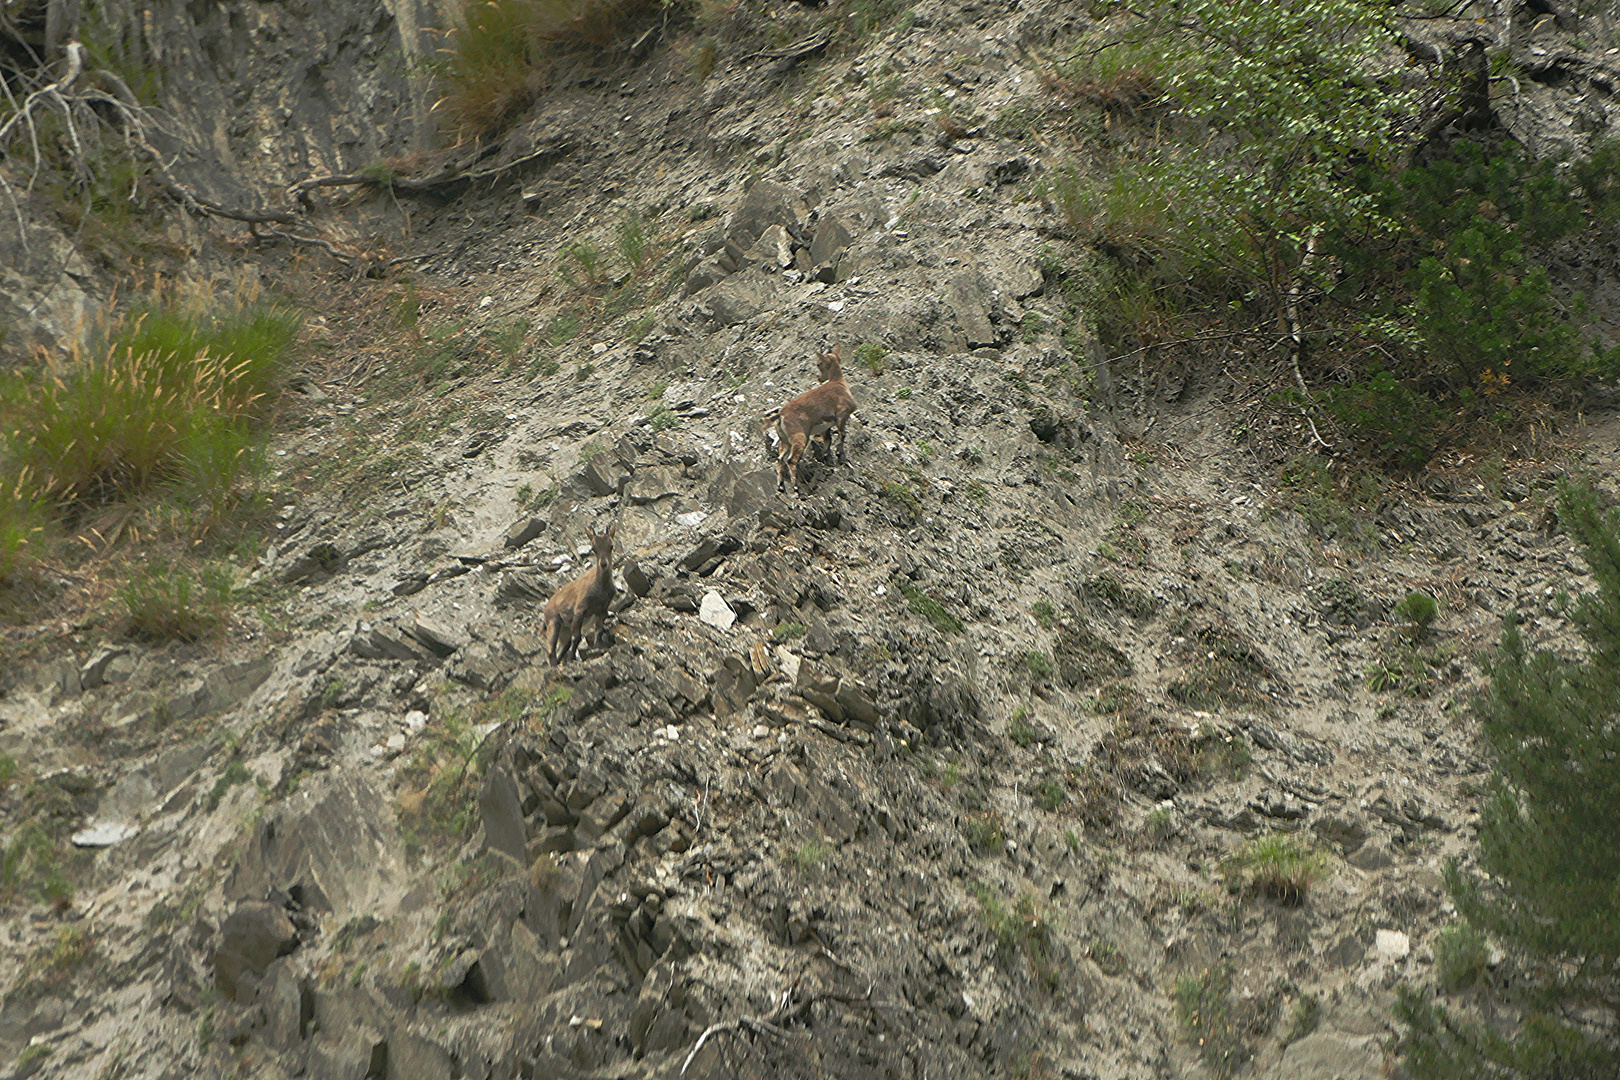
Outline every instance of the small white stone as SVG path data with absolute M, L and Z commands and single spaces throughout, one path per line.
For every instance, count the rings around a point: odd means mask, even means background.
M 406 742 L 406 738 L 403 733 L 396 732 L 387 739 L 384 746 L 391 752 L 400 752 L 405 748 Z
M 597 342 L 591 346 L 592 355 L 600 355 L 606 352 L 609 347 L 607 343 Z
M 103 823 L 93 823 L 88 827 L 73 834 L 70 839 L 73 846 L 81 848 L 106 848 L 131 837 L 139 832 L 138 827 L 120 822 L 107 822 Z
M 706 592 L 701 602 L 699 613 L 699 620 L 722 631 L 729 631 L 736 619 L 735 613 L 718 592 L 711 590 Z
M 482 309 L 486 309 L 494 305 L 495 302 L 493 297 L 485 295 L 480 301 L 478 306 Z
M 1392 960 L 1398 960 L 1407 956 L 1410 951 L 1410 941 L 1408 935 L 1402 932 L 1392 930 L 1378 929 L 1375 936 L 1375 950 L 1380 956 Z
M 676 516 L 675 520 L 678 525 L 689 527 L 696 527 L 702 524 L 707 518 L 707 513 L 700 511 L 691 511 Z
M 798 679 L 802 659 L 785 646 L 779 644 L 775 650 L 775 655 L 783 674 L 790 684 L 796 684 Z
M 413 730 L 418 730 L 426 725 L 428 718 L 426 714 L 418 710 L 412 710 L 406 713 L 404 720 L 407 727 Z
M 768 737 L 770 733 L 769 728 L 763 724 L 757 724 L 753 730 L 753 737 L 756 739 L 763 739 Z

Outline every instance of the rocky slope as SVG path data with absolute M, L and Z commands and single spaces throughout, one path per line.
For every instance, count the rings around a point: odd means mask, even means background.
M 168 649 L 96 640 L 25 670 L 0 703 L 0 746 L 21 768 L 0 798 L 12 823 L 49 807 L 81 828 L 71 904 L 11 907 L 0 962 L 0 1057 L 21 1077 L 1197 1076 L 1383 1076 L 1391 986 L 1429 977 L 1434 933 L 1450 916 L 1437 869 L 1468 850 L 1483 763 L 1465 702 L 1504 611 L 1517 606 L 1554 640 L 1564 632 L 1556 598 L 1585 572 L 1548 510 L 1551 482 L 1574 454 L 1611 476 L 1616 419 L 1572 419 L 1547 460 L 1494 474 L 1458 460 L 1358 511 L 1317 473 L 1279 489 L 1277 465 L 1306 444 L 1240 354 L 1222 377 L 1118 369 L 1087 339 L 1072 260 L 1030 183 L 1056 161 L 1046 145 L 992 135 L 992 117 L 1044 108 L 1038 52 L 1084 20 L 1072 5 L 920 6 L 868 39 L 805 58 L 749 55 L 806 26 L 798 8 L 737 17 L 713 77 L 698 79 L 679 39 L 557 89 L 498 156 L 529 163 L 447 201 L 357 200 L 322 220 L 410 225 L 391 242 L 419 257 L 411 284 L 333 279 L 310 333 L 325 350 L 275 447 L 281 507 L 227 641 Z M 779 497 L 763 414 L 812 380 L 817 350 L 839 343 L 857 402 L 848 467 L 810 464 L 806 498 Z M 619 595 L 607 639 L 578 662 L 549 668 L 539 630 L 544 598 L 581 569 L 587 530 L 617 523 Z M 1255 896 L 1231 857 L 1269 833 L 1304 837 L 1327 856 L 1306 896 Z M 358 81 L 380 8 L 251 4 L 260 19 L 339 19 L 323 56 Z M 349 170 L 411 138 L 395 128 L 307 156 L 299 162 Z M 1412 643 L 1391 610 L 1418 588 L 1442 601 L 1430 638 Z M 616 252 L 629 219 L 653 238 L 642 269 Z M 600 275 L 566 249 L 584 242 L 603 255 Z M 896 104 L 888 118 L 866 112 L 879 84 Z

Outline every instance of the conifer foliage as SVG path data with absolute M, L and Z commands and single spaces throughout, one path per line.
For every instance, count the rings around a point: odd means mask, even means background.
M 1466 1020 L 1412 988 L 1403 988 L 1396 1014 L 1408 1027 L 1400 1046 L 1409 1075 L 1425 1080 L 1484 1077 L 1612 1080 L 1620 1074 L 1620 738 L 1620 509 L 1603 510 L 1592 488 L 1564 483 L 1558 496 L 1559 520 L 1580 545 L 1598 586 L 1572 606 L 1572 621 L 1586 642 L 1586 656 L 1574 658 L 1528 649 L 1516 620 L 1510 616 L 1480 709 L 1484 734 L 1496 757 L 1491 793 L 1480 824 L 1479 875 L 1465 872 L 1454 862 L 1447 869 L 1448 886 L 1463 918 L 1498 941 L 1507 955 L 1506 977 L 1474 998 L 1478 1020 Z

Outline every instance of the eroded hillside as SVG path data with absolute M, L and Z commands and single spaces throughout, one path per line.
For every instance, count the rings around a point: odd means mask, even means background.
M 925 5 L 853 38 L 796 7 L 738 12 L 705 42 L 677 28 L 561 82 L 483 163 L 488 179 L 425 191 L 311 195 L 329 236 L 380 239 L 261 266 L 308 302 L 307 362 L 273 443 L 274 522 L 233 569 L 242 597 L 222 637 L 164 647 L 55 626 L 18 636 L 34 654 L 0 704 L 0 748 L 17 762 L 0 795 L 11 847 L 43 835 L 72 891 L 53 906 L 32 882 L 8 881 L 0 1051 L 19 1077 L 1089 1077 L 1382 1077 L 1392 986 L 1430 978 L 1433 936 L 1452 914 L 1438 870 L 1449 855 L 1468 859 L 1485 769 L 1466 701 L 1508 609 L 1529 614 L 1541 638 L 1566 634 L 1558 596 L 1586 573 L 1550 510 L 1553 481 L 1579 461 L 1612 478 L 1615 422 L 1608 413 L 1564 417 L 1505 463 L 1452 454 L 1414 480 L 1346 493 L 1263 357 L 1234 348 L 1223 371 L 1110 357 L 1095 338 L 1084 266 L 1036 182 L 1062 161 L 1038 123 L 1056 104 L 1041 81 L 1051 55 L 1089 19 L 1075 4 Z M 857 405 L 846 466 L 808 462 L 804 498 L 780 493 L 765 412 L 812 384 L 818 351 L 838 345 Z M 540 632 L 545 598 L 589 564 L 587 537 L 616 523 L 618 593 L 606 641 L 553 669 Z M 336 69 L 394 9 L 355 4 L 327 48 Z M 370 131 L 356 160 L 302 162 L 345 173 L 409 144 L 409 131 Z M 1432 626 L 1396 613 L 1414 591 L 1440 601 Z

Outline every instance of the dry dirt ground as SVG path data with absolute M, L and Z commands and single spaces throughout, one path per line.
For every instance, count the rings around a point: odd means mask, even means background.
M 1041 102 L 1034 49 L 1062 31 L 1062 5 L 1007 11 L 926 5 L 858 50 L 795 66 L 733 59 L 699 82 L 673 49 L 550 99 L 525 122 L 531 146 L 567 134 L 566 153 L 445 203 L 361 202 L 350 220 L 411 222 L 393 243 L 423 256 L 409 276 L 356 283 L 315 258 L 265 269 L 309 298 L 308 364 L 273 447 L 274 515 L 261 546 L 234 567 L 245 596 L 223 640 L 180 649 L 88 640 L 30 665 L 0 703 L 0 744 L 26 778 L 0 794 L 14 822 L 45 798 L 93 844 L 69 859 L 78 894 L 65 910 L 13 901 L 0 945 L 0 1056 L 23 1077 L 1146 1077 L 1242 1075 L 1355 1080 L 1384 1076 L 1393 986 L 1431 981 L 1435 933 L 1453 917 L 1439 868 L 1470 856 L 1485 761 L 1467 703 L 1508 610 L 1524 612 L 1538 638 L 1567 645 L 1560 594 L 1590 583 L 1550 508 L 1555 478 L 1584 468 L 1612 487 L 1620 416 L 1566 415 L 1510 459 L 1453 455 L 1416 481 L 1347 493 L 1292 418 L 1265 405 L 1270 375 L 1239 354 L 1219 377 L 1100 365 L 1062 280 L 1073 260 L 1029 182 L 1051 164 L 1039 140 L 939 136 L 934 100 L 983 120 Z M 816 350 L 837 343 L 857 404 L 846 467 L 810 463 L 804 499 L 778 495 L 764 413 L 811 383 Z M 616 522 L 618 596 L 604 641 L 558 669 L 546 664 L 539 616 L 549 593 L 589 564 L 582 543 Z M 1317 851 L 1321 873 L 1303 896 L 1250 888 L 1235 857 L 1271 836 Z M 1392 611 L 1413 590 L 1440 601 L 1435 626 L 1417 636 Z M 893 78 L 893 115 L 869 113 L 874 84 Z M 650 239 L 644 259 L 622 242 L 633 219 Z

